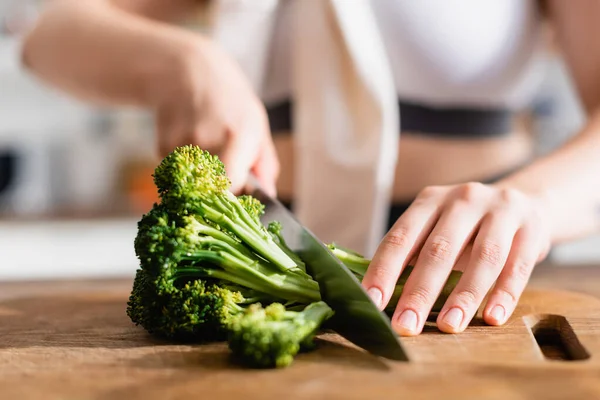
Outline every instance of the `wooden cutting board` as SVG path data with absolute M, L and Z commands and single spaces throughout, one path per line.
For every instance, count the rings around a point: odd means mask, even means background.
M 143 399 L 242 398 L 357 399 L 367 398 L 454 399 L 600 399 L 600 300 L 592 296 L 563 291 L 530 289 L 525 293 L 515 314 L 504 327 L 486 327 L 477 318 L 465 333 L 457 335 L 441 334 L 431 324 L 421 336 L 402 339 L 409 353 L 410 362 L 392 362 L 369 355 L 334 335 L 321 337 L 317 351 L 299 356 L 289 369 L 259 371 L 243 369 L 232 362 L 226 345 L 220 343 L 204 346 L 174 345 L 158 342 L 130 323 L 125 314 L 130 281 L 100 283 L 70 283 L 30 286 L 28 291 L 0 291 L 0 399 Z

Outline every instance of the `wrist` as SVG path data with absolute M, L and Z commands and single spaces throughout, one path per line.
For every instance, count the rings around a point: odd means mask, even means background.
M 527 198 L 529 212 L 545 227 L 543 229 L 546 233 L 552 245 L 559 241 L 560 232 L 558 232 L 556 227 L 560 225 L 559 221 L 561 220 L 560 210 L 556 210 L 556 195 L 552 187 L 546 186 L 538 181 L 532 181 L 524 171 L 516 175 L 500 181 L 494 186 L 500 189 L 508 189 L 516 191 L 520 193 Z

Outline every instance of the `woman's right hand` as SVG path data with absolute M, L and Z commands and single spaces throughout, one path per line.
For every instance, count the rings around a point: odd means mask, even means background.
M 232 183 L 232 192 L 239 193 L 248 182 L 249 174 L 253 174 L 271 195 L 276 195 L 276 182 L 279 172 L 279 164 L 271 137 L 267 116 L 263 104 L 255 94 L 250 84 L 237 64 L 215 44 L 204 38 L 198 38 L 197 42 L 182 51 L 173 66 L 159 81 L 154 83 L 150 101 L 156 109 L 157 137 L 160 154 L 164 156 L 178 146 L 192 144 L 218 155 L 225 165 L 227 173 Z

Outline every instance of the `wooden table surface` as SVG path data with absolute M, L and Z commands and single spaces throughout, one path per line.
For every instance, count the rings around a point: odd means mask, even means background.
M 202 346 L 165 344 L 152 340 L 140 329 L 132 325 L 125 314 L 127 296 L 131 288 L 131 279 L 114 280 L 0 283 L 0 399 L 137 399 L 248 398 L 357 399 L 362 398 L 459 399 L 600 399 L 600 364 L 594 359 L 592 363 L 562 362 L 501 364 L 485 356 L 494 352 L 479 341 L 481 362 L 469 363 L 424 358 L 411 363 L 393 363 L 370 355 L 334 337 L 324 337 L 317 351 L 301 356 L 289 369 L 259 371 L 240 368 L 231 362 L 226 346 L 220 343 Z M 555 267 L 539 265 L 530 282 L 529 290 L 561 289 L 581 293 L 598 298 L 585 298 L 588 304 L 600 304 L 600 267 Z M 431 333 L 405 342 L 412 350 L 426 343 L 447 343 L 457 340 L 453 355 L 464 351 L 457 336 Z M 585 322 L 589 332 L 600 327 L 600 313 L 594 314 L 592 323 Z M 464 338 L 474 337 L 492 327 L 474 326 Z M 563 306 L 570 301 L 566 296 Z

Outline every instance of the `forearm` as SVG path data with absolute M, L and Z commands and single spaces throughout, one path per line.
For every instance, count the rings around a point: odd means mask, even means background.
M 24 66 L 41 79 L 56 87 L 81 99 L 98 103 L 150 106 L 153 93 L 162 82 L 158 78 L 176 74 L 185 52 L 196 48 L 197 37 L 190 32 L 139 16 L 121 9 L 105 1 L 84 1 L 59 0 L 50 4 L 24 43 L 22 56 Z
M 498 185 L 518 189 L 538 199 L 545 222 L 549 224 L 552 242 L 557 243 L 574 239 L 599 231 L 600 227 L 600 111 L 589 115 L 588 123 L 580 133 L 563 146 L 549 155 L 540 159 L 517 173 L 512 175 L 501 181 Z

